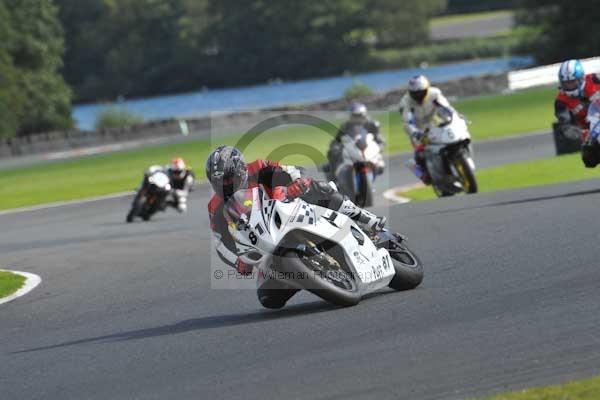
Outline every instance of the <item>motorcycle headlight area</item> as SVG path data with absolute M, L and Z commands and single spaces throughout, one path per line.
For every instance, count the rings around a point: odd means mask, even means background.
M 147 179 L 150 183 L 160 187 L 165 187 L 170 184 L 169 179 L 165 174 L 154 174 Z

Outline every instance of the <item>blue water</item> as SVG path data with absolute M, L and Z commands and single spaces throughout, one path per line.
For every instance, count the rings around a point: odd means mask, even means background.
M 342 97 L 345 90 L 356 80 L 363 82 L 376 92 L 382 92 L 404 86 L 410 77 L 420 73 L 426 74 L 432 81 L 441 82 L 471 76 L 503 72 L 531 64 L 531 57 L 509 57 L 438 65 L 423 69 L 419 68 L 403 69 L 318 79 L 226 89 L 221 89 L 124 101 L 116 103 L 119 108 L 123 108 L 141 116 L 148 120 L 176 117 L 195 117 L 205 115 L 211 112 L 218 112 L 253 109 L 326 101 Z M 79 129 L 92 129 L 97 115 L 107 104 L 85 104 L 74 107 L 73 115 Z

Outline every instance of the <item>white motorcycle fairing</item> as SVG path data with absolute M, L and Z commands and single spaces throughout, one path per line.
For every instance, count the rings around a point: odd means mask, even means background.
M 362 207 L 367 207 L 373 205 L 373 185 L 377 175 L 385 166 L 381 151 L 381 147 L 377 142 L 374 135 L 366 131 L 365 127 L 355 128 L 354 134 L 347 133 L 341 137 L 342 151 L 341 161 L 335 169 L 334 174 L 337 183 L 341 193 L 347 196 L 358 205 Z
M 465 160 L 471 170 L 475 171 L 476 167 L 472 155 L 471 136 L 468 129 L 466 121 L 455 111 L 451 111 L 445 122 L 435 121 L 430 124 L 426 131 L 425 146 L 425 157 L 428 170 L 433 182 L 434 188 L 447 193 L 455 193 L 463 191 L 460 175 L 454 164 L 448 160 L 449 155 L 455 153 L 461 147 Z
M 388 250 L 376 247 L 369 237 L 348 217 L 332 210 L 307 203 L 301 199 L 285 202 L 270 199 L 261 188 L 252 188 L 250 201 L 248 194 L 243 202 L 249 212 L 239 217 L 236 224 L 232 219 L 228 225 L 230 233 L 246 256 L 242 255 L 242 259 L 258 268 L 260 272 L 257 284 L 260 286 L 262 279 L 270 274 L 274 260 L 274 255 L 286 249 L 292 250 L 297 243 L 287 243 L 286 239 L 293 233 L 311 240 L 321 240 L 338 245 L 343 250 L 344 260 L 335 260 L 346 266 L 354 277 L 361 295 L 375 291 L 388 285 L 396 273 Z
M 427 142 L 426 149 L 434 153 L 440 153 L 446 146 L 472 139 L 468 129 L 466 121 L 456 113 L 453 113 L 452 118 L 450 123 L 446 125 L 440 126 L 433 124 L 427 128 Z M 475 168 L 474 163 L 472 168 Z
M 362 134 L 358 134 L 354 136 L 348 135 L 343 135 L 341 141 L 343 148 L 343 153 L 342 162 L 337 167 L 335 171 L 335 175 L 338 176 L 341 170 L 357 163 L 369 163 L 377 167 L 385 167 L 380 145 L 376 142 L 373 134 L 362 132 L 364 135 L 365 147 L 362 151 L 357 145 L 357 141 Z

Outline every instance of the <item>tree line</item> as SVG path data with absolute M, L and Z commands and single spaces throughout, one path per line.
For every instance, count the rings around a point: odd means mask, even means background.
M 379 48 L 402 48 L 427 43 L 430 16 L 469 5 L 465 0 L 109 0 L 0 0 L 0 136 L 19 135 L 71 127 L 71 101 L 111 101 L 122 96 L 127 98 L 254 83 L 277 79 L 290 80 L 330 75 L 368 69 L 372 50 Z M 594 21 L 600 12 L 600 0 L 582 2 L 527 0 L 516 0 L 520 7 L 518 23 L 529 26 L 542 45 L 536 55 L 540 62 L 557 61 L 571 56 L 583 57 L 598 53 L 600 45 Z M 486 0 L 478 3 L 496 7 L 496 0 Z
M 559 62 L 571 58 L 584 58 L 600 55 L 600 26 L 598 22 L 600 18 L 600 0 L 573 1 L 569 0 L 520 0 L 520 8 L 516 18 L 520 24 L 533 27 L 532 33 L 538 45 L 534 49 L 536 61 L 543 64 Z
M 262 82 L 272 79 L 297 79 L 335 74 L 363 68 L 373 46 L 404 46 L 426 42 L 428 35 L 428 18 L 444 9 L 445 0 L 132 0 L 0 0 L 0 71 L 3 83 L 0 89 L 0 135 L 24 134 L 54 129 L 71 127 L 70 102 L 111 101 L 120 97 L 134 97 Z
M 71 113 L 71 92 L 59 72 L 63 64 L 63 52 L 64 48 L 63 31 L 58 18 L 57 8 L 48 1 L 32 0 L 0 0 L 0 136 L 24 135 L 34 132 L 68 128 L 72 126 Z
M 272 79 L 297 79 L 335 74 L 361 68 L 368 59 L 368 51 L 375 44 L 386 46 L 404 46 L 427 41 L 429 17 L 443 9 L 446 0 L 311 0 L 307 1 L 285 0 L 55 0 L 66 35 L 67 49 L 65 55 L 64 77 L 73 88 L 76 100 L 85 101 L 149 95 L 190 90 L 205 87 L 220 87 L 262 82 Z

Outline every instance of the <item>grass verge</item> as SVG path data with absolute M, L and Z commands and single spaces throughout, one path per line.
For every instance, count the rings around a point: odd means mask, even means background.
M 459 14 L 454 14 L 436 17 L 430 20 L 430 27 L 439 27 L 451 25 L 459 25 L 473 22 L 486 21 L 490 19 L 512 17 L 515 13 L 510 10 L 499 10 L 495 11 L 482 12 Z
M 572 154 L 552 158 L 508 164 L 503 166 L 477 171 L 476 175 L 480 192 L 488 192 L 546 185 L 596 178 L 600 177 L 599 172 L 593 169 L 588 169 L 584 167 L 579 154 Z M 415 201 L 435 199 L 436 197 L 430 186 L 405 192 L 400 195 Z
M 204 173 L 204 160 L 215 144 L 236 145 L 241 135 L 231 135 L 212 143 L 206 140 L 143 148 L 130 151 L 112 153 L 1 171 L 0 176 L 0 210 L 59 201 L 78 199 L 131 190 L 138 185 L 144 170 L 150 165 L 167 163 L 173 156 L 182 156 L 196 170 L 198 178 L 202 178 Z M 544 88 L 528 90 L 507 95 L 487 96 L 456 102 L 455 106 L 472 121 L 470 128 L 474 140 L 487 139 L 517 133 L 525 133 L 549 128 L 552 118 L 553 89 Z M 318 128 L 294 125 L 283 128 L 273 129 L 253 140 L 244 151 L 246 159 L 269 158 L 292 164 L 307 165 L 323 162 L 331 137 Z M 381 118 L 383 135 L 388 139 L 387 151 L 391 153 L 410 150 L 410 146 L 402 127 L 400 113 L 394 112 L 384 115 L 375 115 Z M 297 154 L 304 153 L 302 146 L 318 149 L 311 158 Z
M 22 287 L 25 282 L 25 277 L 6 271 L 0 271 L 0 299 L 4 297 L 8 296 L 12 294 Z
M 517 54 L 526 54 L 531 51 L 530 41 L 523 40 L 521 36 L 515 34 L 511 31 L 492 37 L 478 37 L 440 41 L 413 47 L 400 49 L 396 48 L 381 49 L 373 50 L 370 56 L 370 69 L 384 69 L 418 67 L 423 63 L 432 65 L 444 63 L 485 58 L 505 57 Z
M 595 377 L 590 379 L 572 382 L 566 384 L 560 385 L 540 387 L 534 388 L 487 397 L 480 400 L 596 400 L 600 391 L 600 377 Z

